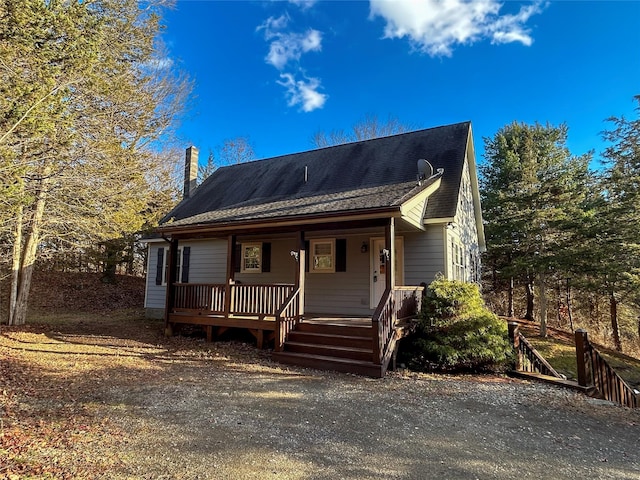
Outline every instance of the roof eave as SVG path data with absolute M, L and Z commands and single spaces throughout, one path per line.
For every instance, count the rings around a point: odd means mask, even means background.
M 296 215 L 264 219 L 258 219 L 247 221 L 236 221 L 209 223 L 200 223 L 185 225 L 174 225 L 169 224 L 157 227 L 157 231 L 168 235 L 199 233 L 231 233 L 235 230 L 258 229 L 265 229 L 272 227 L 300 226 L 333 222 L 387 218 L 401 216 L 400 206 L 391 206 L 372 209 L 365 209 L 318 214 Z

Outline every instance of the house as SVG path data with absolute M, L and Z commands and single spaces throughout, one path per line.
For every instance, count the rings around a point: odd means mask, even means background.
M 157 238 L 147 240 L 149 248 L 145 305 L 149 316 L 164 316 L 168 334 L 185 324 L 203 325 L 209 341 L 229 328 L 245 328 L 254 334 L 259 347 L 273 341 L 275 360 L 376 376 L 384 375 L 403 330 L 403 320 L 416 316 L 424 287 L 439 273 L 450 279 L 478 281 L 484 238 L 471 125 L 470 121 L 219 168 L 196 189 L 197 149 L 187 148 L 184 199 L 160 222 Z

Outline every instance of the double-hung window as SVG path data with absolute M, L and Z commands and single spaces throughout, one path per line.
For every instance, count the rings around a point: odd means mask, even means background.
M 258 273 L 262 272 L 262 243 L 242 243 L 241 272 L 246 273 Z
M 319 239 L 310 241 L 311 271 L 318 273 L 331 273 L 335 272 L 335 239 Z

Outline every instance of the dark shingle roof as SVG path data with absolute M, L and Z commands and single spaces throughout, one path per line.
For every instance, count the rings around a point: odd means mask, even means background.
M 444 168 L 440 187 L 428 200 L 426 218 L 454 217 L 470 123 L 456 124 L 330 147 L 224 167 L 217 170 L 198 187 L 191 197 L 181 202 L 163 220 L 160 224 L 182 225 L 238 222 L 331 212 L 336 213 L 393 206 L 420 190 L 416 185 L 417 159 L 426 158 L 435 169 Z M 308 171 L 305 183 L 305 167 Z

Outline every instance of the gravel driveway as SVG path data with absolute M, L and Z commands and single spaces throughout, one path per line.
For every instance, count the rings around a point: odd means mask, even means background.
M 93 461 L 109 466 L 83 478 L 148 479 L 523 479 L 640 478 L 640 412 L 594 400 L 569 390 L 497 376 L 448 376 L 393 372 L 382 380 L 282 366 L 270 361 L 268 353 L 243 344 L 206 343 L 190 339 L 163 339 L 153 324 L 126 328 L 115 322 L 110 331 L 106 323 L 69 325 L 67 332 L 56 327 L 7 330 L 0 338 L 0 358 L 6 359 L 4 379 L 31 381 L 25 386 L 9 384 L 3 395 L 9 403 L 6 433 L 36 430 L 73 431 L 73 441 L 63 442 L 57 450 L 35 441 L 23 446 L 41 466 L 57 461 L 62 472 L 87 472 Z M 82 414 L 77 421 L 64 420 L 66 411 Z M 5 451 L 17 469 L 19 460 L 11 449 Z
M 122 406 L 122 413 L 114 419 L 132 434 L 128 448 L 144 452 L 148 462 L 132 466 L 126 474 L 145 478 L 278 479 L 313 479 L 340 478 L 363 479 L 398 478 L 408 479 L 481 478 L 511 479 L 516 478 L 640 478 L 640 413 L 555 387 L 496 377 L 457 377 L 394 374 L 381 381 L 353 376 L 300 369 L 285 369 L 267 362 L 245 365 L 202 366 L 166 385 L 141 384 L 126 391 L 105 392 L 105 402 Z

